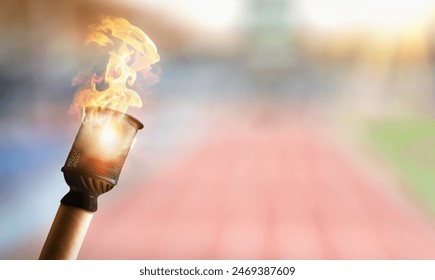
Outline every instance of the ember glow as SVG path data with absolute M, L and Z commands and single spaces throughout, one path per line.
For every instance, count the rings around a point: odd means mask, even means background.
M 86 127 L 88 131 L 87 134 L 92 136 L 89 142 L 89 153 L 93 155 L 93 157 L 98 158 L 105 161 L 110 160 L 116 159 L 119 155 L 119 150 L 128 150 L 131 145 L 131 139 L 124 139 L 122 131 L 122 123 L 120 119 L 111 116 L 106 119 L 104 123 L 100 122 L 92 122 L 88 121 Z M 95 120 L 100 118 L 101 116 L 93 115 L 91 120 Z
M 116 128 L 112 125 L 110 124 L 103 126 L 101 134 L 98 136 L 100 137 L 99 141 L 101 145 L 102 148 L 109 150 L 114 148 L 112 147 L 116 147 L 119 145 L 117 145 L 120 139 L 119 140 L 119 135 L 115 129 Z
M 84 116 L 84 107 L 98 107 L 111 109 L 125 113 L 130 106 L 135 107 L 142 107 L 142 101 L 139 95 L 132 87 L 136 81 L 139 72 L 146 78 L 154 75 L 151 71 L 151 65 L 155 64 L 160 58 L 155 45 L 149 37 L 139 28 L 129 23 L 126 19 L 109 16 L 101 16 L 96 24 L 90 26 L 90 31 L 86 40 L 86 44 L 94 44 L 103 49 L 108 51 L 108 62 L 104 73 L 89 73 L 89 76 L 83 82 L 76 78 L 73 84 L 79 83 L 81 87 L 74 99 L 71 110 L 75 112 L 82 110 Z

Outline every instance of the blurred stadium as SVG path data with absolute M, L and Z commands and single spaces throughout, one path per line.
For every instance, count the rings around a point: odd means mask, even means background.
M 434 121 L 435 5 L 431 0 L 400 1 L 386 0 L 288 0 L 174 1 L 138 0 L 120 1 L 19 0 L 2 2 L 0 16 L 0 259 L 37 259 L 61 199 L 68 189 L 60 172 L 80 124 L 79 117 L 67 113 L 75 92 L 70 80 L 83 68 L 89 58 L 84 41 L 88 25 L 102 14 L 124 17 L 147 33 L 157 45 L 162 59 L 157 68 L 161 80 L 149 92 L 143 93 L 144 107 L 128 112 L 146 124 L 125 164 L 117 187 L 99 200 L 99 210 L 95 215 L 79 257 L 83 259 L 435 259 L 435 125 Z

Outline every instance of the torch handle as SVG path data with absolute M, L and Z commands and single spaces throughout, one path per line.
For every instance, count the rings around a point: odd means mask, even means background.
M 93 216 L 93 212 L 78 208 L 60 204 L 59 208 L 47 237 L 39 258 L 41 260 L 47 260 L 76 259 L 79 253 L 83 241 Z

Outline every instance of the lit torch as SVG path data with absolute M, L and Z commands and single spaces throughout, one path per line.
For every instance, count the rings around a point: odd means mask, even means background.
M 86 41 L 105 48 L 109 48 L 109 59 L 103 77 L 93 73 L 75 97 L 72 107 L 73 110 L 82 110 L 83 120 L 62 171 L 70 190 L 62 199 L 59 208 L 40 255 L 40 259 L 76 259 L 94 213 L 97 209 L 97 200 L 98 196 L 112 189 L 117 183 L 121 170 L 138 130 L 143 129 L 143 125 L 140 121 L 125 113 L 130 106 L 141 107 L 142 102 L 139 96 L 132 88 L 136 80 L 138 71 L 151 77 L 151 65 L 159 61 L 159 57 L 155 45 L 144 32 L 124 19 L 105 16 L 100 18 L 98 24 L 91 26 L 91 31 Z M 99 91 L 98 87 L 103 81 L 105 89 Z

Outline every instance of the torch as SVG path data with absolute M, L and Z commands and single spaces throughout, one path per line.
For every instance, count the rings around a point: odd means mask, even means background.
M 97 202 L 98 196 L 111 190 L 117 183 L 122 168 L 136 134 L 144 126 L 141 122 L 127 114 L 108 109 L 94 108 L 86 108 L 86 114 L 71 149 L 64 166 L 62 169 L 65 179 L 71 190 L 62 198 L 60 206 L 41 253 L 40 259 L 76 259 L 93 214 L 97 209 Z
M 133 84 L 136 78 L 136 70 L 145 69 L 149 70 L 149 66 L 160 59 L 153 43 L 142 31 L 124 19 L 104 16 L 100 18 L 99 24 L 92 26 L 92 32 L 88 40 L 103 46 L 110 44 L 119 46 L 118 50 L 111 50 L 104 78 L 92 76 L 86 85 L 76 96 L 73 106 L 82 107 L 84 116 L 80 127 L 62 170 L 66 182 L 70 188 L 69 192 L 62 198 L 60 205 L 40 255 L 39 259 L 76 259 L 93 216 L 97 209 L 97 200 L 100 195 L 109 191 L 117 184 L 124 163 L 136 136 L 138 130 L 143 129 L 143 123 L 124 112 L 130 106 L 141 106 L 141 101 L 136 92 L 126 86 Z M 97 82 L 103 81 L 109 86 L 101 91 L 97 89 Z M 119 39 L 121 43 L 113 44 L 114 39 Z M 131 57 L 135 58 L 132 62 Z

